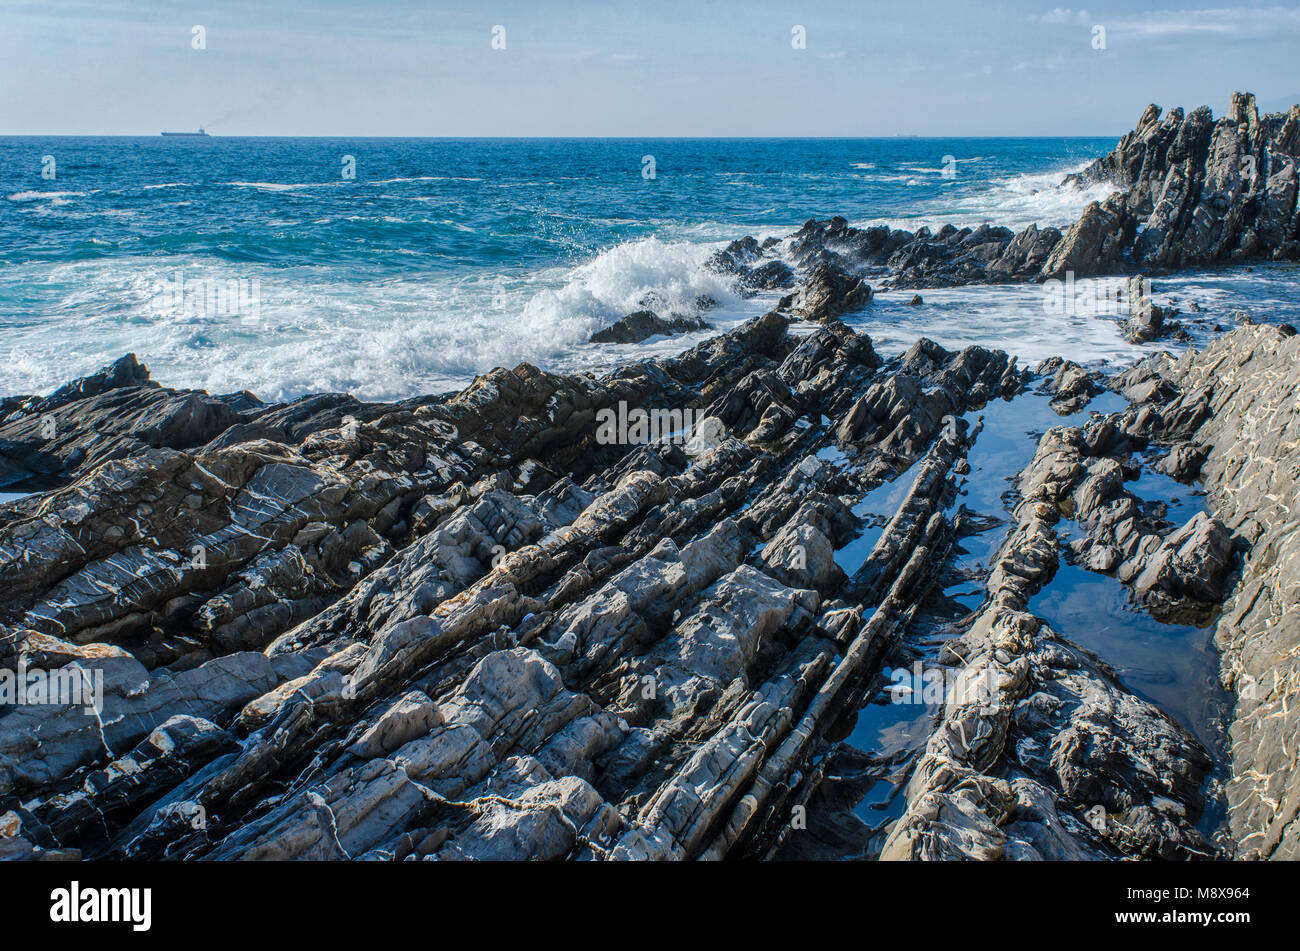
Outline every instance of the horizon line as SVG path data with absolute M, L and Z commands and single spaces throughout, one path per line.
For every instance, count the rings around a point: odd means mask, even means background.
M 655 140 L 778 141 L 803 140 L 874 140 L 909 139 L 952 140 L 982 138 L 991 139 L 1025 139 L 1100 138 L 1120 137 L 1127 132 L 1018 135 L 1000 134 L 960 135 L 931 135 L 898 133 L 877 135 L 808 135 L 802 136 L 756 135 L 716 136 L 698 135 L 408 135 L 339 133 L 288 135 L 232 134 L 208 133 L 202 136 L 192 134 L 176 136 L 182 138 L 235 139 L 405 139 L 438 140 L 624 140 L 632 141 Z M 160 132 L 147 133 L 0 133 L 0 139 L 11 138 L 134 138 L 151 139 L 172 138 Z

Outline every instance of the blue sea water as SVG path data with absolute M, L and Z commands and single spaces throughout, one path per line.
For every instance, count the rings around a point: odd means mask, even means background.
M 458 388 L 482 371 L 526 360 L 551 369 L 602 368 L 643 355 L 680 350 L 702 335 L 652 341 L 634 348 L 587 344 L 591 333 L 647 303 L 661 311 L 691 312 L 702 294 L 719 302 L 705 316 L 719 330 L 760 312 L 768 301 L 739 298 L 727 280 L 700 266 L 715 247 L 741 236 L 787 235 L 808 218 L 842 214 L 856 225 L 884 222 L 897 226 L 1066 224 L 1108 188 L 1061 188 L 1061 177 L 1112 148 L 1112 139 L 546 140 L 0 137 L 0 394 L 43 392 L 133 350 L 166 385 L 201 387 L 217 393 L 247 388 L 267 400 L 341 389 L 372 400 Z M 1029 359 L 1059 352 L 1085 361 L 1131 353 L 1111 323 L 1090 318 L 1055 323 L 1042 317 L 1041 292 L 1023 288 L 970 288 L 926 293 L 926 309 L 904 308 L 905 298 L 886 294 L 854 319 L 885 350 L 906 346 L 923 333 L 952 346 L 975 342 L 1005 347 Z M 1288 301 L 1294 275 L 1213 276 L 1197 293 L 1236 301 L 1236 279 Z

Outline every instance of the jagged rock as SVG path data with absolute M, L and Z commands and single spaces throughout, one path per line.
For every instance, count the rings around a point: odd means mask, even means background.
M 488 860 L 763 857 L 798 847 L 789 811 L 825 791 L 830 765 L 853 759 L 838 739 L 848 716 L 879 689 L 880 671 L 909 624 L 940 602 L 957 544 L 982 519 L 957 502 L 984 404 L 1022 396 L 1028 377 L 1007 354 L 976 346 L 953 352 L 925 339 L 889 361 L 838 319 L 792 335 L 787 317 L 771 312 L 674 357 L 645 361 L 603 376 L 550 374 L 527 365 L 483 375 L 459 394 L 381 405 L 328 395 L 271 408 L 239 395 L 227 428 L 189 446 L 128 446 L 19 508 L 0 527 L 0 676 L 23 667 L 104 674 L 104 704 L 95 717 L 71 703 L 17 706 L 0 715 L 0 846 L 16 858 Z M 1295 334 L 1251 326 L 1197 356 L 1152 358 L 1110 382 L 1136 405 L 1078 426 L 1049 429 L 1018 478 L 1014 523 L 983 579 L 987 597 L 939 656 L 958 684 L 915 760 L 857 757 L 862 769 L 910 779 L 901 818 L 874 832 L 840 822 L 839 836 L 888 857 L 1189 858 L 1213 851 L 1194 829 L 1211 761 L 1185 728 L 1131 692 L 1105 663 L 1029 613 L 1029 602 L 1066 556 L 1127 582 L 1139 598 L 1214 612 L 1224 591 L 1233 590 L 1216 632 L 1239 695 L 1230 806 L 1239 853 L 1283 858 L 1294 851 L 1289 793 L 1293 655 L 1281 617 L 1297 580 L 1287 491 L 1295 476 Z M 740 242 L 726 250 L 739 272 L 781 251 L 805 271 L 842 279 L 895 257 L 913 274 L 943 274 L 946 260 L 986 273 L 1020 237 L 992 228 L 911 235 L 812 221 L 785 243 Z M 1189 479 L 1199 463 L 1214 511 L 1175 527 L 1130 487 L 1152 444 L 1170 447 L 1160 465 Z M 618 404 L 693 411 L 694 427 L 647 445 L 599 441 L 597 413 Z M 145 385 L 129 360 L 61 405 L 114 398 L 127 416 L 171 391 Z M 1097 377 L 1060 359 L 1037 368 L 1057 406 L 1076 413 L 1097 388 Z M 899 477 L 888 515 L 863 514 L 858 499 Z M 1193 147 L 1172 135 L 1163 154 Z
M 1115 269 L 1120 262 L 1122 251 L 1131 241 L 1136 225 L 1123 196 L 1113 195 L 1101 203 L 1091 202 L 1076 223 L 1066 230 L 1044 264 L 1040 273 L 1043 278 L 1064 278 L 1069 273 L 1079 276 L 1108 272 Z
M 31 820 L 43 827 L 43 832 L 57 841 L 89 835 L 93 839 L 96 826 L 105 820 L 167 791 L 187 777 L 195 766 L 237 749 L 239 745 L 231 735 L 207 720 L 186 714 L 177 714 L 160 725 L 126 755 L 114 760 L 103 769 L 89 772 L 79 786 L 68 793 L 53 797 L 37 805 L 30 814 Z M 191 820 L 201 822 L 203 817 L 195 811 Z
M 1007 246 L 999 258 L 990 265 L 988 271 L 989 280 L 997 282 L 1029 280 L 1040 274 L 1049 257 L 1062 238 L 1061 231 L 1053 226 L 1041 229 L 1035 224 L 1019 232 Z
M 869 341 L 833 319 L 798 341 L 787 336 L 785 317 L 769 314 L 683 355 L 603 378 L 559 378 L 526 366 L 487 375 L 459 395 L 375 411 L 332 397 L 269 410 L 245 399 L 247 421 L 282 440 L 254 439 L 247 429 L 189 449 L 151 449 L 102 464 L 0 530 L 8 579 L 2 661 L 91 665 L 106 672 L 109 753 L 97 742 L 94 718 L 19 711 L 3 717 L 5 794 L 23 795 L 43 818 L 21 826 L 33 850 L 55 850 L 67 839 L 114 856 L 304 857 L 385 856 L 487 857 L 536 848 L 540 854 L 615 851 L 653 782 L 666 790 L 641 824 L 667 832 L 690 854 L 710 848 L 709 825 L 677 826 L 688 775 L 718 783 L 710 814 L 721 817 L 734 807 L 751 770 L 718 772 L 712 760 L 686 765 L 698 742 L 757 767 L 742 738 L 759 736 L 775 752 L 829 670 L 836 651 L 821 629 L 821 594 L 845 583 L 833 550 L 858 523 L 836 494 L 802 489 L 832 478 L 823 466 L 809 477 L 796 423 L 845 411 L 845 381 L 923 376 L 949 410 L 1020 384 L 1003 355 L 930 350 L 923 368 L 898 360 L 885 372 Z M 695 401 L 722 428 L 690 457 L 675 447 L 602 446 L 595 441 L 595 411 L 616 402 Z M 119 796 L 92 833 L 83 806 L 57 807 L 39 796 L 105 770 L 177 710 L 211 721 L 174 764 L 151 747 L 129 754 L 149 783 Z M 927 450 L 915 409 L 899 404 L 888 466 Z M 497 838 L 501 821 L 486 791 L 515 788 L 524 808 L 517 837 Z M 321 775 L 292 796 L 272 801 L 274 787 L 308 754 L 323 754 Z M 906 549 L 891 541 L 892 557 L 875 560 L 871 584 L 884 592 Z M 577 837 L 552 822 L 555 804 L 573 801 Z M 25 758 L 38 725 L 51 747 L 42 759 Z M 815 714 L 816 733 L 829 728 L 830 714 Z
M 871 301 L 872 288 L 862 280 L 831 264 L 821 263 L 816 266 L 802 284 L 798 293 L 782 301 L 780 306 L 807 320 L 820 322 L 860 309 Z
M 1135 263 L 1150 272 L 1227 262 L 1300 259 L 1300 213 L 1297 209 L 1297 168 L 1300 164 L 1300 105 L 1288 113 L 1259 116 L 1252 95 L 1236 93 L 1228 116 L 1215 121 L 1206 106 L 1187 113 L 1148 105 L 1134 131 L 1127 134 L 1111 153 L 1063 181 L 1064 188 L 1109 183 L 1118 190 L 1102 201 L 1090 203 L 1076 222 L 1064 230 L 1033 224 L 1016 233 L 1000 226 L 921 228 L 912 233 L 883 226 L 855 229 L 842 217 L 809 221 L 785 239 L 741 239 L 714 253 L 706 266 L 718 273 L 735 275 L 741 294 L 799 283 L 801 289 L 782 303 L 814 319 L 860 307 L 866 300 L 848 300 L 855 281 L 899 289 L 1050 280 L 1129 271 Z M 1131 331 L 1138 340 L 1150 339 L 1154 329 L 1143 325 Z M 779 251 L 794 263 L 797 274 L 778 256 Z
M 754 292 L 762 290 L 772 290 L 791 286 L 795 280 L 794 272 L 785 262 L 777 260 L 768 262 L 758 267 L 743 273 L 738 283 L 741 290 L 747 292 Z
M 989 580 L 986 607 L 959 639 L 946 647 L 941 661 L 960 663 L 961 674 L 908 785 L 906 810 L 883 845 L 881 859 L 1105 858 L 1116 852 L 1148 857 L 1174 858 L 1208 854 L 1209 846 L 1190 823 L 1203 807 L 1201 786 L 1212 762 L 1194 738 L 1152 705 L 1129 694 L 1105 666 L 1025 610 L 1031 596 L 1049 581 L 1057 566 L 1059 546 L 1050 523 L 1042 518 L 1034 499 L 1059 497 L 1060 488 L 1050 488 L 1063 448 L 1058 429 L 1045 435 L 1035 459 L 1042 461 L 1022 474 L 1019 526 L 1005 540 Z M 1106 814 L 1145 807 L 1165 798 L 1180 804 L 1178 818 L 1162 825 L 1137 828 L 1110 823 L 1101 832 L 1077 820 L 1100 805 Z M 1012 784 L 1027 778 L 1032 782 L 1032 808 L 1021 810 Z M 1074 814 L 1067 825 L 1059 817 Z
M 239 420 L 241 416 L 225 401 L 198 391 L 184 392 L 163 389 L 149 379 L 147 370 L 131 353 L 97 373 L 66 385 L 45 398 L 30 397 L 8 408 L 0 422 L 0 486 L 43 478 L 63 478 L 82 472 L 111 459 L 128 457 L 155 447 L 186 448 L 201 445 Z
M 38 400 L 27 408 L 27 412 L 44 412 L 67 403 L 99 395 L 108 390 L 123 387 L 158 387 L 157 383 L 151 380 L 147 367 L 141 364 L 134 353 L 129 353 L 96 373 L 64 385 L 42 400 Z
M 24 795 L 67 778 L 75 769 L 115 755 L 113 751 L 128 749 L 180 711 L 213 721 L 274 686 L 278 679 L 273 664 L 261 654 L 243 653 L 217 658 L 191 670 L 150 672 L 130 657 L 107 657 L 84 664 L 70 674 L 89 677 L 92 684 L 102 675 L 102 697 L 98 713 L 88 713 L 85 705 L 76 703 L 45 703 L 16 706 L 0 722 L 0 799 Z
M 1181 482 L 1190 483 L 1198 476 L 1208 453 L 1208 448 L 1184 443 L 1171 448 L 1167 454 L 1155 463 L 1155 469 Z
M 1226 584 L 1232 556 L 1231 536 L 1226 527 L 1216 518 L 1198 512 L 1187 524 L 1166 538 L 1160 547 L 1146 561 L 1145 566 L 1133 582 L 1134 590 L 1145 597 L 1190 598 L 1208 604 L 1217 604 L 1226 595 Z
M 666 319 L 660 317 L 652 311 L 646 310 L 632 313 L 606 328 L 592 335 L 590 343 L 615 343 L 619 344 L 638 343 L 657 335 L 671 335 L 708 329 L 709 325 L 701 319 L 678 317 Z
M 1239 858 L 1300 858 L 1300 834 L 1297 830 L 1294 785 L 1299 753 L 1290 739 L 1300 727 L 1300 677 L 1296 651 L 1300 630 L 1284 621 L 1300 586 L 1294 487 L 1300 475 L 1300 450 L 1292 436 L 1300 419 L 1295 393 L 1300 383 L 1300 338 L 1276 328 L 1249 325 L 1221 337 L 1199 353 L 1189 353 L 1176 363 L 1166 358 L 1149 359 L 1142 370 L 1158 374 L 1164 385 L 1144 431 L 1189 459 L 1187 472 L 1196 467 L 1224 528 L 1220 529 L 1201 523 L 1184 529 L 1183 538 L 1197 541 L 1195 560 L 1209 553 L 1216 565 L 1222 553 L 1213 536 L 1231 531 L 1245 548 L 1239 576 L 1216 624 L 1215 641 L 1222 654 L 1222 679 L 1238 696 L 1230 730 L 1232 778 L 1228 786 L 1229 821 Z
M 754 262 L 762 258 L 763 250 L 754 238 L 749 236 L 732 242 L 725 248 L 717 251 L 706 261 L 705 267 L 716 273 L 727 274 L 742 272 Z
M 1053 395 L 1052 408 L 1064 416 L 1079 411 L 1099 392 L 1100 388 L 1094 376 L 1074 362 L 1057 358 L 1050 358 L 1039 365 L 1035 370 L 1036 375 L 1051 376 L 1046 386 Z
M 1148 282 L 1144 276 L 1139 275 L 1129 278 L 1127 298 L 1129 302 L 1130 312 L 1123 331 L 1125 338 L 1134 343 L 1142 343 L 1159 339 L 1165 332 L 1165 314 L 1163 308 L 1156 305 L 1150 300 Z

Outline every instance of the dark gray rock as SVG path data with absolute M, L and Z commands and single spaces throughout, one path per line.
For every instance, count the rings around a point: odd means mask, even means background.
M 796 294 L 782 300 L 781 307 L 806 320 L 820 322 L 862 309 L 869 303 L 872 297 L 872 289 L 861 277 L 855 276 L 832 264 L 822 263 L 816 266 L 802 282 Z
M 199 391 L 175 391 L 164 389 L 148 379 L 148 370 L 131 353 L 97 373 L 67 385 L 45 398 L 32 397 L 10 402 L 0 423 L 0 486 L 35 480 L 62 480 L 109 460 L 124 458 L 155 448 L 188 448 L 201 445 L 243 418 L 225 401 Z
M 795 282 L 794 272 L 784 261 L 774 260 L 746 272 L 739 278 L 738 285 L 743 292 L 754 292 L 764 290 L 771 290 L 789 287 Z
M 891 360 L 834 317 L 792 334 L 789 317 L 773 311 L 673 357 L 643 361 L 604 375 L 494 369 L 457 394 L 379 405 L 334 394 L 269 408 L 244 395 L 213 399 L 237 421 L 191 446 L 127 445 L 0 523 L 0 676 L 24 667 L 104 676 L 100 716 L 63 702 L 0 710 L 0 819 L 4 854 L 22 858 L 245 859 L 747 859 L 816 851 L 789 821 L 794 806 L 826 802 L 851 761 L 863 781 L 907 784 L 899 819 L 866 833 L 828 808 L 819 830 L 884 858 L 1192 858 L 1215 853 L 1196 829 L 1212 761 L 1184 726 L 1132 692 L 1105 662 L 1028 610 L 1064 557 L 1121 579 L 1151 611 L 1199 611 L 1212 624 L 1239 700 L 1232 736 L 1231 833 L 1238 855 L 1282 858 L 1294 855 L 1295 645 L 1282 618 L 1299 583 L 1295 553 L 1297 335 L 1259 325 L 1238 330 L 1198 355 L 1151 358 L 1110 381 L 1134 406 L 1045 434 L 1015 483 L 1012 523 L 991 564 L 963 570 L 987 595 L 975 611 L 961 605 L 934 649 L 965 689 L 943 705 L 921 748 L 889 760 L 840 742 L 855 710 L 882 696 L 881 673 L 918 617 L 950 609 L 954 551 L 986 514 L 965 511 L 959 492 L 986 403 L 1022 398 L 1030 377 L 1004 352 L 921 341 Z M 986 272 L 1020 236 L 992 228 L 911 235 L 812 221 L 781 246 L 804 271 L 800 289 L 827 286 L 826 307 L 843 306 L 868 269 L 902 252 L 917 274 L 956 259 Z M 1157 446 L 1168 472 L 1204 478 L 1212 511 L 1176 526 L 1132 488 Z M 142 384 L 130 361 L 51 410 L 115 407 L 124 419 L 183 395 Z M 655 441 L 599 438 L 598 415 L 620 405 L 693 414 Z M 1058 410 L 1080 410 L 1099 377 L 1059 359 L 1037 369 Z M 747 268 L 770 250 L 753 242 L 728 250 Z M 883 515 L 861 503 L 894 478 Z M 1195 147 L 1172 133 L 1162 155 Z
M 665 320 L 650 310 L 633 312 L 606 328 L 592 335 L 590 343 L 614 343 L 619 344 L 638 343 L 657 335 L 671 335 L 708 329 L 709 325 L 703 319 L 679 317 Z
M 1129 303 L 1129 316 L 1124 326 L 1123 333 L 1125 338 L 1135 343 L 1150 342 L 1161 338 L 1166 332 L 1164 309 L 1150 301 L 1150 284 L 1144 276 L 1139 275 L 1129 278 L 1127 298 Z

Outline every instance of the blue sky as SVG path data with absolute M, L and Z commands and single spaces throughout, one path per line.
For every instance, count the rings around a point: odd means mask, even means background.
M 185 3 L 168 0 L 0 0 L 0 134 L 149 134 L 204 125 L 218 135 L 690 136 L 1113 135 L 1131 128 L 1146 103 L 1224 108 L 1233 89 L 1251 90 L 1271 109 L 1300 99 L 1300 7 L 1278 5 L 1230 8 L 1223 2 L 1113 2 L 1064 9 L 1047 3 L 934 0 L 780 2 L 720 0 L 441 3 L 437 0 L 270 0 Z M 505 50 L 492 49 L 492 29 L 505 26 Z M 792 49 L 793 27 L 805 27 L 806 49 Z M 193 26 L 204 27 L 206 49 L 192 49 Z M 1105 28 L 1105 49 L 1094 49 L 1095 27 Z

